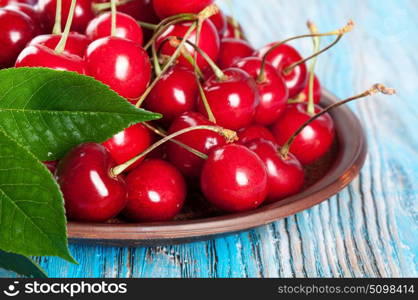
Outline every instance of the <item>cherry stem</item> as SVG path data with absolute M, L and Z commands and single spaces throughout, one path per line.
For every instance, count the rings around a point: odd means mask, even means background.
M 157 76 L 160 75 L 162 71 L 161 68 L 158 58 L 157 52 L 156 50 L 155 43 L 153 43 L 152 48 L 152 56 L 154 67 L 154 71 Z
M 96 14 L 100 12 L 108 9 L 111 8 L 111 2 L 106 2 L 104 3 L 93 3 L 92 5 L 92 9 Z M 134 1 L 136 0 L 118 0 L 116 4 L 117 6 L 126 4 L 130 2 Z
M 154 150 L 158 147 L 176 137 L 192 131 L 199 130 L 209 130 L 217 133 L 224 137 L 227 142 L 229 143 L 233 142 L 237 140 L 237 135 L 234 131 L 217 126 L 202 125 L 196 126 L 183 129 L 165 137 L 152 145 L 146 150 L 139 155 L 124 163 L 120 165 L 116 166 L 110 170 L 110 174 L 112 177 L 116 177 L 122 173 L 128 168 L 142 158 Z
M 293 135 L 289 138 L 285 144 L 281 147 L 280 154 L 282 158 L 287 159 L 291 146 L 298 135 L 310 124 L 317 119 L 331 110 L 352 101 L 371 96 L 375 94 L 380 93 L 387 95 L 393 95 L 397 93 L 393 88 L 388 88 L 381 84 L 375 84 L 372 88 L 360 94 L 346 99 L 328 106 L 320 112 L 311 117 L 310 119 L 303 123 L 301 127 L 299 127 Z
M 114 37 L 116 36 L 116 30 L 117 26 L 116 21 L 117 13 L 116 4 L 117 0 L 111 0 L 111 36 Z
M 229 20 L 228 21 L 232 26 L 234 30 L 234 38 L 239 39 L 242 37 L 241 34 L 241 32 L 239 28 L 239 25 L 235 17 L 234 16 L 234 8 L 232 2 L 229 0 L 227 2 L 227 4 L 231 12 L 231 16 Z
M 62 0 L 57 0 L 56 3 L 56 7 L 55 22 L 52 33 L 58 35 L 60 35 L 62 32 L 61 22 L 62 6 Z
M 142 27 L 146 29 L 153 30 L 157 29 L 158 25 L 156 24 L 146 23 L 148 22 L 137 21 L 138 24 Z
M 55 49 L 55 51 L 57 54 L 61 54 L 65 49 L 67 39 L 70 32 L 71 27 L 73 19 L 76 4 L 76 0 L 72 0 L 71 3 L 68 16 L 65 27 L 60 40 Z
M 171 139 L 170 142 L 172 142 L 183 148 L 188 151 L 202 159 L 206 160 L 208 157 L 207 155 L 183 143 L 174 139 Z M 152 131 L 163 138 L 167 136 L 167 135 L 164 131 L 153 126 L 147 123 L 143 123 L 144 125 L 145 126 Z
M 341 29 L 325 33 L 310 34 L 306 34 L 289 38 L 282 41 L 273 45 L 263 56 L 262 63 L 257 81 L 261 83 L 265 82 L 266 79 L 265 74 L 265 66 L 268 56 L 277 48 L 291 41 L 304 38 L 322 37 L 327 36 L 333 36 L 338 35 L 339 37 L 338 41 L 345 34 L 351 31 L 354 27 L 354 23 L 351 19 L 347 24 L 347 25 L 342 28 Z M 329 49 L 331 47 L 327 47 L 327 48 L 320 52 L 302 61 L 296 63 L 297 65 L 293 65 L 285 69 L 284 73 L 289 72 L 285 70 L 287 70 L 307 61 L 315 56 L 316 56 Z
M 307 113 L 312 117 L 315 113 L 314 92 L 314 84 L 315 74 L 314 72 L 318 57 L 317 55 L 312 61 L 310 66 L 309 69 L 309 87 L 308 85 L 309 91 L 308 100 Z M 318 52 L 320 48 L 320 38 L 318 37 L 314 37 L 313 40 L 313 48 L 314 53 Z M 314 34 L 318 33 L 318 29 L 316 25 L 312 22 L 308 21 L 307 25 L 310 30 L 312 34 Z
M 180 44 L 178 48 L 175 51 L 166 64 L 160 74 L 158 74 L 154 80 L 146 90 L 142 96 L 140 97 L 135 106 L 139 108 L 160 79 L 167 71 L 175 61 L 177 59 L 181 52 L 182 47 L 184 46 L 185 42 L 195 29 L 196 27 L 196 22 L 194 22 L 190 27 L 184 36 L 185 38 Z
M 199 79 L 197 77 L 196 80 L 199 90 L 200 96 L 205 108 L 205 110 L 208 116 L 209 121 L 216 124 L 217 122 L 212 110 L 208 101 L 205 93 L 201 83 Z

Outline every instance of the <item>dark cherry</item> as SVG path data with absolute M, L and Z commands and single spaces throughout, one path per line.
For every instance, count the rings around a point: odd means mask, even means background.
M 203 21 L 198 47 L 210 57 L 213 61 L 217 60 L 219 53 L 220 41 L 215 27 L 210 20 Z M 176 48 L 171 45 L 167 40 L 170 37 L 177 37 L 181 38 L 185 36 L 186 33 L 194 22 L 185 21 L 168 27 L 162 34 L 158 36 L 156 43 L 157 49 L 161 47 L 160 53 L 163 55 L 170 56 L 175 52 Z M 203 70 L 209 66 L 207 62 L 201 55 L 197 55 L 197 65 Z M 193 66 L 181 55 L 178 60 L 179 64 L 193 69 Z M 192 43 L 196 43 L 196 30 L 194 30 L 187 40 Z M 194 55 L 195 49 L 190 45 L 186 45 L 187 48 L 191 55 Z
M 299 65 L 292 70 L 289 74 L 285 74 L 284 71 L 285 69 L 294 63 L 302 60 L 302 58 L 298 51 L 293 47 L 287 44 L 283 44 L 275 49 L 268 55 L 267 59 L 278 71 L 283 77 L 289 90 L 289 97 L 292 98 L 296 96 L 303 90 L 307 83 L 308 77 L 308 73 L 307 68 L 305 63 Z M 258 57 L 262 58 L 266 53 L 267 51 L 271 49 L 274 43 L 266 46 L 255 53 Z
M 92 0 L 77 0 L 75 8 L 75 11 L 71 28 L 72 31 L 76 31 L 84 34 L 87 24 L 95 17 L 91 6 L 92 4 Z M 44 23 L 46 32 L 51 32 L 55 22 L 56 8 L 56 0 L 39 0 L 37 7 L 40 13 Z M 63 29 L 67 20 L 71 3 L 71 0 L 62 0 L 62 8 L 61 25 Z
M 268 177 L 268 193 L 266 203 L 272 203 L 300 192 L 304 184 L 304 169 L 300 162 L 290 152 L 286 158 L 284 158 L 279 154 L 279 150 L 275 143 L 261 139 L 255 139 L 246 144 L 249 149 L 258 155 L 265 165 Z
M 75 55 L 69 54 L 64 53 L 58 54 L 53 50 L 45 46 L 41 45 L 30 45 L 23 50 L 19 55 L 15 63 L 15 67 L 44 67 L 58 70 L 71 71 L 76 72 L 80 74 L 85 74 L 85 67 L 84 60 L 80 57 Z
M 167 144 L 166 152 L 167 152 L 169 161 L 175 165 L 184 175 L 190 178 L 199 178 L 204 162 L 204 160 L 180 146 L 172 142 Z M 205 154 L 209 154 L 215 147 L 225 145 L 225 139 L 215 132 L 207 130 L 195 130 L 174 138 L 176 140 L 197 150 Z M 202 125 L 215 125 L 208 121 L 204 116 L 199 113 L 193 112 L 186 112 L 175 120 L 172 124 L 169 130 L 170 134 L 174 133 L 186 128 Z
M 117 12 L 116 15 L 116 37 L 124 38 L 139 43 L 137 44 L 142 44 L 143 40 L 143 33 L 141 28 L 135 19 L 128 15 L 123 13 Z M 86 29 L 86 34 L 91 40 L 95 40 L 100 38 L 107 37 L 111 35 L 111 12 L 106 12 L 91 20 Z
M 276 142 L 275 138 L 271 132 L 268 128 L 261 125 L 253 124 L 249 126 L 242 129 L 237 132 L 239 139 L 239 143 L 241 144 L 245 144 L 253 140 L 258 139 L 262 139 L 276 143 L 274 142 Z
M 0 29 L 1 27 L 0 36 L 0 69 L 13 66 L 18 55 L 24 48 L 28 42 L 32 39 L 35 34 L 35 27 L 30 17 L 23 13 L 18 11 L 0 8 Z
M 57 167 L 58 161 L 45 161 L 47 162 L 43 162 L 43 163 L 48 169 L 52 174 L 56 174 L 55 173 Z
M 117 4 L 117 11 L 127 14 L 137 20 L 153 24 L 157 24 L 159 22 L 159 18 L 156 15 L 153 7 L 152 0 L 133 0 L 126 2 L 125 0 L 123 4 Z M 109 3 L 109 0 L 95 0 L 94 3 Z M 123 2 L 120 0 L 116 1 L 119 2 Z
M 104 222 L 114 217 L 120 213 L 127 203 L 127 193 L 125 181 L 121 176 L 114 178 L 110 176 L 110 171 L 116 164 L 104 146 L 94 143 L 87 143 L 78 146 L 73 149 L 59 162 L 56 173 L 57 180 L 60 186 L 64 196 L 66 213 L 69 220 L 96 222 Z
M 221 40 L 220 48 L 220 52 L 218 60 L 218 64 L 220 68 L 227 68 L 232 66 L 238 61 L 243 58 L 246 58 L 252 56 L 254 52 L 254 50 L 250 44 L 244 40 L 240 39 L 232 38 L 225 38 Z
M 148 55 L 141 46 L 141 45 L 132 41 L 116 37 L 107 37 L 96 40 L 87 47 L 85 59 L 86 61 L 87 74 L 106 84 L 122 96 L 129 99 L 132 103 L 136 103 L 136 99 L 141 96 L 148 86 L 151 76 L 151 66 Z
M 92 42 L 87 36 L 76 32 L 70 32 L 67 39 L 65 47 L 63 53 L 74 55 L 76 55 L 83 58 L 88 45 Z M 54 50 L 61 38 L 61 35 L 49 34 L 41 35 L 35 37 L 30 41 L 29 45 L 42 45 Z
M 315 74 L 314 79 L 314 83 L 313 88 L 314 86 L 313 95 L 314 103 L 317 104 L 319 104 L 321 99 L 321 85 L 319 80 L 317 76 Z M 296 98 L 296 100 L 302 101 L 304 102 L 308 102 L 309 98 L 309 82 L 308 82 L 303 90 Z
M 223 12 L 219 9 L 219 11 L 215 14 L 213 15 L 209 18 L 215 26 L 217 30 L 220 37 L 222 37 L 227 27 L 227 21 L 226 17 Z
M 333 143 L 335 135 L 335 130 L 333 120 L 329 114 L 324 114 L 324 115 L 315 120 L 311 123 L 298 135 L 290 148 L 290 152 L 295 155 L 300 162 L 305 165 L 316 161 L 329 151 Z M 286 111 L 273 127 L 273 133 L 279 145 L 283 146 L 286 142 L 296 131 L 302 124 L 312 117 L 307 112 L 307 103 L 300 103 L 298 104 L 292 104 L 288 105 Z M 323 109 L 317 105 L 315 107 L 315 114 Z
M 126 207 L 123 212 L 124 216 L 131 221 L 142 222 L 159 222 L 172 220 L 181 210 L 185 201 L 186 193 L 186 184 L 180 172 L 172 165 L 162 160 L 152 159 L 143 162 L 127 176 L 126 180 L 128 189 L 128 202 Z
M 169 125 L 176 118 L 185 112 L 194 110 L 196 97 L 198 90 L 194 72 L 187 68 L 177 65 L 167 71 L 156 84 L 147 98 L 145 104 L 145 106 L 148 110 L 162 114 L 164 118 L 160 121 L 165 125 Z
M 226 17 L 227 25 L 222 37 L 225 38 L 231 38 L 244 39 L 245 41 L 245 35 L 243 29 L 241 25 L 237 23 L 235 26 L 234 22 L 235 23 L 234 19 L 230 16 L 228 16 Z M 239 34 L 237 37 L 236 30 Z M 236 26 L 237 24 L 237 28 Z
M 124 163 L 145 151 L 151 144 L 153 140 L 153 137 L 149 129 L 147 129 L 144 125 L 140 124 L 135 124 L 112 137 L 112 138 L 103 143 L 103 144 L 109 152 L 113 159 L 118 165 Z M 130 171 L 140 164 L 143 159 L 140 159 L 133 165 L 129 167 L 126 171 Z
M 154 9 L 157 15 L 162 19 L 175 15 L 183 13 L 194 13 L 194 14 L 198 13 L 208 6 L 213 3 L 213 0 L 175 0 L 177 1 L 169 0 L 153 0 Z
M 261 101 L 257 107 L 254 122 L 266 126 L 273 124 L 280 116 L 284 111 L 286 107 L 288 96 L 288 90 L 284 79 L 279 75 L 274 67 L 270 63 L 266 62 L 264 70 L 264 78 L 261 82 L 259 79 L 260 70 L 262 65 L 262 58 L 252 57 L 243 59 L 237 62 L 235 66 L 247 72 L 251 76 L 253 77 L 256 82 Z
M 226 76 L 225 80 L 219 80 L 215 75 L 204 82 L 203 87 L 207 99 L 218 125 L 229 129 L 236 130 L 243 128 L 251 124 L 255 115 L 255 110 L 259 102 L 259 96 L 256 84 L 252 77 L 242 70 L 235 68 L 228 68 L 223 71 Z M 199 110 L 202 114 L 206 114 L 205 106 L 199 96 L 198 106 Z
M 253 152 L 244 146 L 235 144 L 231 144 L 216 149 L 211 152 L 203 167 L 201 178 L 201 189 L 206 199 L 220 209 L 229 212 L 239 212 L 253 209 L 261 205 L 265 200 L 268 192 L 267 181 L 268 179 L 266 169 L 260 158 Z

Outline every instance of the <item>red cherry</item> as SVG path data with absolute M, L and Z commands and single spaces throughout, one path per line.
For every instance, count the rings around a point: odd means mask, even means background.
M 169 161 L 175 165 L 184 175 L 190 178 L 199 178 L 204 162 L 204 160 L 180 146 L 171 142 L 167 144 L 167 152 Z M 205 130 L 195 130 L 182 135 L 174 139 L 197 150 L 205 154 L 208 154 L 215 148 L 226 144 L 223 137 L 213 131 Z M 209 122 L 204 116 L 199 113 L 193 112 L 186 112 L 175 120 L 172 124 L 169 130 L 169 134 L 174 133 L 186 128 L 202 125 L 213 125 L 213 123 Z
M 213 3 L 213 0 L 178 0 L 174 1 L 170 0 L 153 0 L 154 9 L 157 15 L 162 19 L 175 15 L 183 13 L 191 13 L 196 14 L 198 13 L 208 6 Z
M 64 53 L 58 54 L 53 50 L 42 45 L 30 45 L 23 50 L 19 55 L 16 61 L 15 67 L 44 67 L 59 70 L 71 71 L 76 72 L 80 74 L 85 74 L 85 69 L 84 60 L 78 56 Z
M 97 40 L 91 43 L 86 50 L 86 58 L 87 74 L 106 84 L 122 96 L 129 99 L 134 103 L 136 98 L 140 97 L 147 87 L 151 77 L 151 65 L 147 54 L 141 46 L 141 45 L 132 41 L 115 37 L 105 37 Z
M 48 169 L 52 174 L 55 174 L 56 169 L 58 162 L 59 161 L 45 161 L 47 162 L 43 162 L 43 163 Z
M 195 105 L 195 100 L 198 89 L 194 72 L 187 68 L 180 66 L 174 66 L 165 73 L 157 83 L 147 98 L 145 105 L 148 110 L 162 114 L 163 116 L 162 122 L 167 125 L 171 124 L 172 121 L 183 113 L 194 109 Z
M 315 74 L 314 79 L 314 86 L 313 84 L 314 89 L 313 96 L 314 102 L 315 104 L 319 104 L 321 99 L 321 85 L 319 80 L 317 76 Z M 303 91 L 297 96 L 297 100 L 308 102 L 309 98 L 309 83 L 307 83 Z
M 241 145 L 231 144 L 216 149 L 212 151 L 204 165 L 201 177 L 201 188 L 203 193 L 207 200 L 222 210 L 232 212 L 239 212 L 253 209 L 261 205 L 265 200 L 267 193 L 267 174 L 265 166 L 259 157 L 253 152 Z
M 123 4 L 119 4 L 123 0 L 118 0 L 117 11 L 127 14 L 137 20 L 150 23 L 155 24 L 159 23 L 159 19 L 156 15 L 153 7 L 152 0 L 134 0 L 128 1 Z M 109 0 L 95 0 L 94 3 L 109 3 Z
M 217 30 L 220 37 L 222 37 L 226 29 L 227 25 L 227 21 L 226 17 L 223 12 L 219 9 L 217 13 L 213 15 L 209 18 L 215 26 Z
M 121 132 L 117 134 L 110 139 L 103 143 L 103 144 L 109 152 L 113 159 L 117 164 L 121 164 L 126 162 L 131 159 L 140 154 L 150 146 L 153 138 L 150 131 L 142 124 L 135 124 Z M 138 166 L 143 159 L 139 159 L 137 163 L 133 165 L 126 170 L 127 171 L 131 170 Z
M 307 126 L 296 138 L 290 148 L 290 152 L 295 155 L 302 164 L 306 165 L 314 162 L 328 152 L 333 142 L 335 135 L 335 130 L 333 120 L 329 114 L 324 114 Z M 296 131 L 302 124 L 312 117 L 307 112 L 307 104 L 305 103 L 287 105 L 286 111 L 273 127 L 273 133 L 279 145 L 283 146 L 286 142 Z M 322 110 L 317 104 L 315 107 L 315 113 Z
M 20 4 L 20 3 L 24 4 L 28 4 L 33 5 L 35 2 L 35 0 L 0 0 L 0 7 L 6 6 L 10 4 Z
M 141 28 L 135 19 L 128 15 L 123 13 L 117 12 L 116 15 L 116 37 L 124 38 L 139 43 L 137 44 L 142 44 L 143 40 L 143 33 Z M 111 35 L 111 12 L 106 12 L 93 19 L 88 25 L 86 30 L 86 34 L 91 40 L 95 40 L 103 37 L 107 37 Z
M 204 83 L 203 88 L 207 99 L 218 125 L 233 130 L 237 130 L 247 126 L 252 122 L 255 114 L 255 109 L 259 102 L 259 96 L 255 81 L 246 72 L 236 68 L 230 68 L 223 71 L 227 78 L 224 80 L 220 80 L 214 75 Z M 206 114 L 205 106 L 199 96 L 198 107 L 200 112 Z
M 289 90 L 289 97 L 292 98 L 296 96 L 303 90 L 307 83 L 308 77 L 307 67 L 305 63 L 301 64 L 296 67 L 288 74 L 284 74 L 284 70 L 291 65 L 303 59 L 297 50 L 291 46 L 286 44 L 284 44 L 274 49 L 268 56 L 267 60 L 278 70 L 279 74 L 283 76 L 285 80 L 287 86 Z M 274 45 L 274 43 L 272 43 L 259 50 L 255 53 L 258 57 L 262 58 Z
M 232 38 L 225 38 L 221 40 L 220 52 L 218 60 L 218 64 L 220 68 L 227 68 L 232 66 L 238 61 L 243 58 L 250 57 L 254 52 L 254 50 L 250 44 L 244 40 Z
M 262 65 L 262 59 L 255 57 L 241 59 L 235 66 L 247 72 L 249 75 L 253 77 L 256 82 L 259 94 L 260 94 L 260 102 L 257 108 L 254 122 L 265 126 L 270 125 L 275 122 L 284 111 L 286 107 L 288 96 L 288 90 L 283 78 L 279 75 L 274 67 L 270 63 L 266 62 L 264 70 L 264 78 L 261 83 L 259 79 L 260 70 Z
M 62 159 L 58 165 L 56 174 L 58 182 L 64 195 L 67 218 L 79 221 L 103 222 L 115 217 L 125 206 L 127 202 L 127 195 L 126 184 L 121 176 L 114 178 L 109 175 L 111 169 L 116 165 L 105 147 L 99 144 L 91 143 L 87 143 L 78 146 L 73 149 Z
M 94 14 L 91 7 L 92 1 L 90 0 L 77 0 L 76 2 L 75 11 L 71 28 L 72 31 L 76 31 L 84 34 L 87 24 L 94 18 Z M 55 22 L 56 8 L 56 0 L 39 0 L 38 5 L 38 9 L 41 15 L 44 22 L 46 32 L 51 32 Z M 71 3 L 72 0 L 62 0 L 62 6 L 61 25 L 63 29 L 67 20 Z
M 2 8 L 0 8 L 0 29 L 1 27 L 0 36 L 0 69 L 13 66 L 18 55 L 26 45 L 33 37 L 35 33 L 35 27 L 29 16 L 21 12 Z
M 33 6 L 25 3 L 23 3 L 14 2 L 4 7 L 5 9 L 18 11 L 23 13 L 27 15 L 32 21 L 34 25 L 35 29 L 35 34 L 40 34 L 41 32 L 41 19 L 39 14 Z
M 245 39 L 245 35 L 241 25 L 237 23 L 237 29 L 234 24 L 235 23 L 237 22 L 230 16 L 227 16 L 226 18 L 227 24 L 226 29 L 224 32 L 222 37 L 225 38 L 230 38 Z M 239 36 L 237 36 L 236 31 L 239 33 Z
M 300 192 L 304 183 L 304 170 L 300 162 L 290 153 L 288 154 L 287 158 L 283 158 L 279 153 L 277 146 L 272 142 L 261 139 L 257 139 L 245 144 L 249 149 L 258 155 L 263 162 L 266 168 L 268 177 L 268 193 L 266 203 L 272 203 Z
M 182 176 L 178 170 L 170 164 L 162 160 L 153 159 L 145 161 L 130 173 L 126 179 L 128 190 L 128 203 L 123 213 L 129 220 L 134 221 L 155 222 L 168 221 L 174 218 L 181 210 L 185 201 L 186 193 L 186 185 Z
M 220 41 L 215 27 L 210 20 L 203 21 L 198 47 L 210 57 L 213 61 L 217 60 L 219 53 Z M 170 26 L 157 38 L 156 43 L 157 49 L 161 47 L 160 54 L 170 56 L 175 52 L 176 48 L 170 45 L 170 44 L 167 40 L 168 37 L 177 37 L 181 38 L 185 36 L 186 33 L 189 29 L 193 22 L 186 21 Z M 209 66 L 207 62 L 201 55 L 197 55 L 197 65 L 203 70 Z M 178 60 L 179 64 L 193 69 L 193 66 L 181 55 Z M 192 43 L 196 43 L 196 30 L 194 30 L 187 40 Z M 194 56 L 195 50 L 191 45 L 186 45 L 186 47 L 192 56 Z
M 242 129 L 237 132 L 239 139 L 239 143 L 244 145 L 245 144 L 253 140 L 258 139 L 262 139 L 276 143 L 274 142 L 276 142 L 275 138 L 271 132 L 265 127 L 261 125 L 254 124 Z
M 69 33 L 63 53 L 74 55 L 76 55 L 83 58 L 88 45 L 92 42 L 87 36 L 74 32 Z M 42 45 L 54 50 L 61 39 L 61 35 L 49 34 L 41 35 L 35 37 L 30 41 L 29 45 Z

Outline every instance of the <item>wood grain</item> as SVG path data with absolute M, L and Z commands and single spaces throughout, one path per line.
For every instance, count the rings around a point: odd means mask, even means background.
M 147 247 L 127 248 L 71 245 L 71 251 L 81 265 L 74 266 L 55 258 L 44 258 L 39 261 L 50 275 L 56 277 L 311 277 L 321 276 L 354 277 L 418 276 L 418 240 L 416 236 L 418 225 L 418 136 L 416 132 L 418 111 L 418 54 L 418 3 L 414 0 L 309 0 L 259 0 L 234 0 L 234 13 L 244 25 L 249 38 L 256 47 L 305 31 L 305 21 L 312 18 L 323 32 L 342 26 L 351 17 L 358 26 L 341 43 L 318 61 L 318 74 L 324 86 L 342 98 L 361 91 L 378 81 L 397 88 L 399 96 L 388 98 L 378 96 L 349 106 L 360 116 L 366 130 L 370 149 L 368 159 L 360 177 L 338 195 L 309 210 L 270 225 L 247 232 L 206 242 L 164 247 Z M 312 50 L 310 40 L 293 43 L 306 55 Z M 324 43 L 331 40 L 324 37 Z

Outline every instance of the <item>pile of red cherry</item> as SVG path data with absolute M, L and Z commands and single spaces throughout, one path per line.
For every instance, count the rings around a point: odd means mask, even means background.
M 313 112 L 308 112 L 309 76 L 308 68 L 297 50 L 288 44 L 270 44 L 256 51 L 246 40 L 241 28 L 233 18 L 226 16 L 208 0 L 120 0 L 116 5 L 103 0 L 62 0 L 61 13 L 57 8 L 58 0 L 0 0 L 0 33 L 0 68 L 17 67 L 41 67 L 78 72 L 101 81 L 133 104 L 163 115 L 162 119 L 150 124 L 136 124 L 103 143 L 85 143 L 71 150 L 56 166 L 55 162 L 45 163 L 55 175 L 64 195 L 67 215 L 70 220 L 104 222 L 118 216 L 130 221 L 141 222 L 172 220 L 183 208 L 188 190 L 199 187 L 205 198 L 218 209 L 228 212 L 237 212 L 253 209 L 265 203 L 272 203 L 299 192 L 304 184 L 304 167 L 318 160 L 329 151 L 335 136 L 333 121 L 327 113 L 312 121 L 298 134 L 290 145 L 287 141 L 313 114 L 322 110 L 318 105 L 320 98 L 320 84 L 316 77 L 313 86 Z M 178 135 L 157 149 L 149 148 L 157 139 L 156 131 L 162 137 L 178 133 L 183 130 L 184 134 Z M 145 156 L 138 156 L 147 149 L 154 151 Z M 233 142 L 233 131 L 237 132 L 238 139 Z

